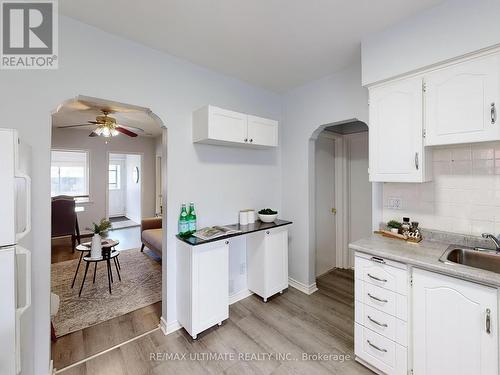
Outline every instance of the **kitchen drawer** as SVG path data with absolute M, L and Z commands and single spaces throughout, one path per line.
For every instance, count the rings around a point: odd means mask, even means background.
M 364 304 L 391 315 L 401 319 L 407 322 L 407 296 L 402 295 L 394 292 L 360 280 L 355 280 L 355 300 L 364 303 Z
M 406 265 L 399 263 L 383 259 L 360 253 L 356 253 L 355 260 L 355 278 L 396 292 L 404 295 L 408 295 L 408 272 Z
M 355 322 L 355 353 L 358 358 L 364 361 L 368 364 L 389 375 L 400 375 L 407 374 L 407 348 L 392 341 Z
M 408 347 L 407 332 L 407 323 L 400 319 L 364 304 L 359 301 L 355 301 L 355 322 L 380 334 L 387 338 L 396 342 L 403 346 Z

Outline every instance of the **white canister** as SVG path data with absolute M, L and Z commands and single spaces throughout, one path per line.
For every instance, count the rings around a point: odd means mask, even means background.
M 92 259 L 97 259 L 101 257 L 102 255 L 101 236 L 98 234 L 94 234 L 92 238 L 91 245 L 91 253 L 90 255 Z
M 250 224 L 254 224 L 256 219 L 256 215 L 255 210 L 250 209 L 248 210 L 247 211 L 248 223 Z
M 239 224 L 242 225 L 248 225 L 248 215 L 246 210 L 243 210 L 239 212 Z

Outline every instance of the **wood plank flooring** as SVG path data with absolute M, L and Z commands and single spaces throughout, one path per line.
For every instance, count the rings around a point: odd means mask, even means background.
M 220 327 L 214 327 L 200 334 L 195 341 L 182 329 L 165 337 L 161 331 L 157 331 L 62 372 L 66 375 L 90 375 L 201 374 L 332 374 L 372 374 L 372 372 L 354 361 L 353 346 L 354 289 L 352 271 L 335 270 L 317 280 L 319 291 L 309 296 L 290 287 L 283 295 L 276 295 L 266 303 L 254 295 L 231 305 L 229 319 Z M 304 353 L 312 355 L 317 353 L 333 355 L 320 360 L 304 359 Z M 167 353 L 177 353 L 179 358 L 167 358 Z M 213 358 L 207 358 L 211 352 Z
M 51 350 L 55 368 L 61 369 L 117 345 L 157 328 L 161 315 L 161 301 L 159 302 L 106 321 L 102 323 L 80 330 L 61 337 L 52 344 Z M 118 249 L 140 248 L 140 227 L 132 227 L 134 228 L 118 229 L 110 232 L 109 237 L 120 241 Z M 52 239 L 52 264 L 78 258 L 81 254 L 78 252 L 73 253 L 71 247 L 71 238 Z M 150 252 L 147 248 L 144 252 Z M 81 241 L 88 241 L 88 238 Z

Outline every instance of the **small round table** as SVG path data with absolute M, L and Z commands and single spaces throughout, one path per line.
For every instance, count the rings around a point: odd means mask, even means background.
M 88 256 L 90 255 L 91 247 L 91 242 L 84 242 L 86 243 L 79 244 L 75 249 L 75 250 L 80 252 L 80 256 L 79 260 L 74 276 L 71 287 L 72 289 L 74 286 L 79 269 L 81 263 L 84 256 L 84 255 Z M 114 249 L 119 243 L 119 242 L 120 241 L 116 240 L 106 239 L 108 240 L 103 240 L 102 243 L 103 249 L 106 248 L 110 248 Z M 119 258 L 115 258 L 118 263 L 118 267 L 120 267 L 118 259 Z
M 112 294 L 111 283 L 114 283 L 112 272 L 111 259 L 113 259 L 117 274 L 120 281 L 121 281 L 121 277 L 119 269 L 118 257 L 120 253 L 119 251 L 112 251 L 110 247 L 108 250 L 109 251 L 103 250 L 103 255 L 99 258 L 92 258 L 89 256 L 84 256 L 83 259 L 86 264 L 84 276 L 79 293 L 79 296 L 81 296 L 90 263 L 94 263 L 94 268 L 93 283 L 95 283 L 97 264 L 98 263 L 103 261 L 106 262 L 107 267 L 108 279 L 109 293 Z

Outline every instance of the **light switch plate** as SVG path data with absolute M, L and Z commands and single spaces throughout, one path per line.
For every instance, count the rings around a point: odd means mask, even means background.
M 401 198 L 393 197 L 387 199 L 387 208 L 399 210 L 403 208 L 402 206 L 402 202 L 403 203 Z

